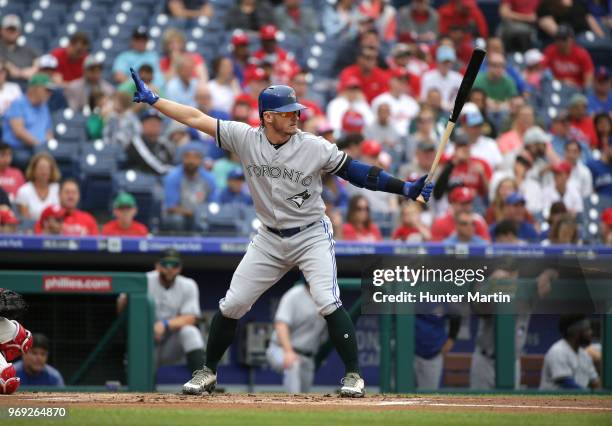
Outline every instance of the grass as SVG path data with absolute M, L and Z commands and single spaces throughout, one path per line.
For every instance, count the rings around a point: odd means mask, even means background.
M 450 411 L 391 410 L 379 411 L 351 410 L 341 409 L 332 411 L 310 410 L 293 410 L 289 411 L 259 408 L 234 410 L 206 409 L 171 409 L 162 407 L 145 409 L 139 408 L 76 408 L 70 407 L 66 418 L 59 419 L 33 418 L 17 420 L 13 418 L 6 424 L 36 426 L 48 425 L 53 426 L 98 426 L 116 425 L 121 426 L 139 425 L 154 426 L 159 425 L 264 426 L 288 426 L 317 425 L 350 426 L 365 425 L 369 426 L 420 425 L 430 426 L 465 425 L 506 425 L 515 426 L 523 424 L 529 425 L 582 426 L 612 424 L 612 414 L 604 413 L 564 412 L 536 413 L 532 412 L 510 413 L 456 410 Z M 0 425 L 7 420 L 5 410 Z

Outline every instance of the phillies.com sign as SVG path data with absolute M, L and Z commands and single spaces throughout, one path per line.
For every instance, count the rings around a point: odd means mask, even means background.
M 112 291 L 112 277 L 100 276 L 74 275 L 45 275 L 43 278 L 43 290 L 47 292 L 108 292 Z

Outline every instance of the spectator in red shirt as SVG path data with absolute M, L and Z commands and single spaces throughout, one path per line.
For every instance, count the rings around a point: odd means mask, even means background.
M 80 190 L 79 185 L 76 180 L 69 178 L 61 183 L 59 195 L 61 208 L 65 209 L 64 223 L 62 230 L 62 235 L 77 236 L 90 236 L 99 234 L 98 225 L 95 219 L 92 215 L 77 208 L 80 198 Z
M 64 82 L 68 82 L 83 77 L 83 64 L 85 59 L 88 54 L 90 46 L 90 41 L 87 34 L 83 32 L 75 32 L 70 38 L 68 46 L 64 48 L 60 47 L 55 49 L 50 53 L 58 60 L 57 72 L 60 73 Z
M 422 208 L 420 203 L 404 202 L 401 207 L 400 226 L 393 232 L 392 237 L 393 240 L 399 240 L 411 242 L 421 242 L 431 240 L 431 230 L 422 222 L 421 218 Z
M 388 84 L 389 76 L 387 72 L 376 65 L 378 53 L 375 49 L 369 48 L 365 48 L 361 50 L 356 63 L 347 67 L 339 75 L 340 85 L 350 78 L 355 77 L 360 81 L 362 90 L 368 102 L 370 102 L 377 96 L 388 91 Z
M 12 202 L 15 198 L 17 191 L 25 182 L 24 176 L 20 170 L 14 167 L 11 167 L 12 157 L 12 150 L 10 145 L 0 141 L 0 186 L 8 195 Z
M 19 223 L 19 221 L 14 214 L 12 210 L 8 209 L 3 209 L 5 210 L 0 209 L 0 234 L 13 234 L 17 233 L 17 226 Z
M 343 235 L 345 240 L 364 242 L 373 242 L 382 241 L 382 236 L 378 227 L 371 219 L 370 214 L 369 204 L 366 198 L 361 195 L 355 195 L 350 199 L 347 214 L 347 220 L 343 227 Z
M 36 222 L 34 230 L 35 234 L 54 235 L 63 235 L 63 226 L 66 210 L 57 205 L 50 205 L 44 209 L 38 221 Z
M 592 148 L 599 148 L 598 139 L 592 118 L 587 114 L 588 99 L 582 93 L 575 93 L 570 99 L 568 106 L 568 115 L 571 127 L 578 130 L 586 139 Z
M 492 171 L 490 167 L 484 160 L 475 157 L 471 155 L 471 148 L 467 134 L 460 132 L 456 132 L 454 139 L 455 149 L 453 155 L 447 160 L 437 181 L 434 190 L 434 197 L 439 200 L 448 189 L 459 185 L 468 187 L 472 189 L 485 201 L 488 195 L 488 185 L 492 175 Z
M 507 51 L 512 52 L 518 51 L 524 52 L 532 46 L 537 34 L 536 32 L 537 10 L 540 0 L 502 0 L 499 9 L 499 14 L 501 18 L 501 23 L 498 31 L 503 41 Z
M 455 231 L 456 226 L 455 219 L 455 215 L 462 212 L 472 213 L 474 221 L 475 233 L 482 238 L 489 241 L 490 237 L 485 220 L 479 215 L 473 212 L 473 201 L 476 195 L 474 191 L 470 188 L 464 186 L 454 188 L 449 195 L 450 207 L 446 214 L 436 219 L 433 223 L 431 228 L 432 232 L 431 241 L 441 241 L 450 237 Z
M 438 9 L 439 19 L 439 30 L 441 35 L 447 35 L 452 26 L 465 28 L 468 36 L 487 38 L 489 36 L 487 23 L 482 13 L 475 0 L 451 0 Z
M 277 28 L 273 25 L 265 25 L 260 30 L 260 38 L 262 47 L 252 55 L 256 65 L 262 67 L 270 74 L 273 84 L 288 84 L 290 80 L 300 69 L 292 54 L 279 47 L 276 39 L 277 33 Z
M 543 66 L 550 68 L 555 78 L 565 83 L 581 88 L 590 87 L 593 81 L 594 67 L 591 57 L 587 50 L 576 44 L 574 37 L 574 31 L 569 27 L 565 25 L 560 25 L 555 38 L 555 42 L 547 47 L 544 51 Z
M 129 236 L 140 237 L 147 236 L 149 232 L 146 226 L 134 220 L 137 213 L 137 206 L 136 201 L 131 194 L 124 192 L 120 192 L 114 201 L 113 206 L 113 213 L 116 219 L 105 224 L 102 229 L 102 235 L 111 236 Z

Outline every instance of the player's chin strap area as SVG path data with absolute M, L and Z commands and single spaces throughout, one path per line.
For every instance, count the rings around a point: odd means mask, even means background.
M 375 191 L 380 191 L 399 194 L 405 194 L 404 190 L 405 182 L 392 176 L 380 168 L 375 166 L 371 166 L 347 156 L 346 160 L 342 166 L 335 174 L 340 177 L 348 181 L 355 186 Z

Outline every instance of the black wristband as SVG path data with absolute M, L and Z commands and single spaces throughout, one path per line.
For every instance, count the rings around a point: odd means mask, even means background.
M 385 192 L 398 194 L 403 195 L 404 195 L 403 189 L 404 189 L 405 182 L 403 180 L 395 178 L 396 177 L 391 177 L 387 180 L 385 188 Z

